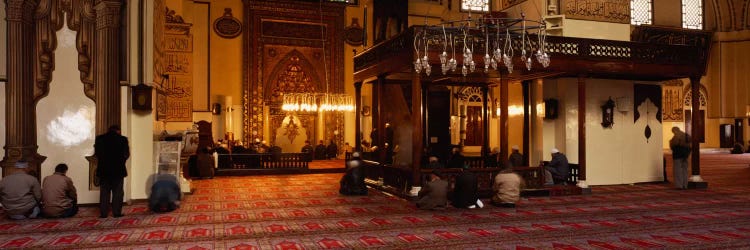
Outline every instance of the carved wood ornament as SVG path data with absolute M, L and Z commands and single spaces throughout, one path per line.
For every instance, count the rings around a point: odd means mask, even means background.
M 80 78 L 84 85 L 84 94 L 95 102 L 96 93 L 92 69 L 94 54 L 94 37 L 96 26 L 95 12 L 93 4 L 94 0 L 40 0 L 35 14 L 35 18 L 37 38 L 36 43 L 36 59 L 38 63 L 35 63 L 35 81 L 34 100 L 38 101 L 48 94 L 52 71 L 54 70 L 54 52 L 57 46 L 57 39 L 56 34 L 66 22 L 69 29 L 76 31 L 76 47 L 78 51 L 78 68 L 80 72 Z M 63 18 L 67 12 L 67 21 Z
M 4 175 L 11 174 L 14 163 L 22 160 L 27 161 L 38 177 L 41 164 L 47 157 L 38 155 L 36 115 L 36 105 L 40 99 L 48 95 L 53 71 L 55 67 L 54 52 L 57 47 L 57 33 L 66 23 L 71 30 L 76 31 L 76 46 L 78 53 L 78 67 L 86 96 L 96 103 L 96 134 L 104 132 L 109 125 L 120 125 L 120 88 L 119 84 L 120 48 L 120 29 L 122 2 L 117 0 L 5 0 L 6 7 L 8 34 L 8 80 L 6 90 L 7 105 L 6 110 L 6 153 L 1 163 Z

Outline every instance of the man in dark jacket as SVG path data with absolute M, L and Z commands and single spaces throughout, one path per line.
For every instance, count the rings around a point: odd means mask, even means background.
M 176 176 L 169 174 L 156 174 L 151 177 L 153 182 L 149 195 L 149 207 L 151 211 L 161 213 L 173 211 L 179 207 L 181 196 L 181 191 L 179 185 L 178 185 Z
M 545 166 L 545 169 L 550 172 L 551 175 L 555 184 L 565 183 L 569 176 L 570 172 L 567 157 L 556 148 L 551 149 L 552 158 L 549 164 Z
M 347 167 L 345 175 L 342 178 L 340 182 L 340 188 L 339 192 L 344 195 L 367 195 L 368 191 L 365 182 L 365 176 L 363 163 L 360 156 L 360 152 L 353 152 L 352 155 L 352 159 L 346 163 Z
M 129 152 L 128 139 L 121 135 L 120 127 L 117 125 L 111 125 L 107 133 L 97 136 L 95 140 L 95 151 L 94 155 L 98 161 L 96 174 L 100 179 L 100 218 L 106 218 L 109 212 L 110 198 L 111 202 L 112 213 L 114 217 L 119 217 L 123 216 L 122 209 L 124 192 L 123 185 L 123 181 L 127 174 L 125 163 L 130 154 Z
M 448 182 L 442 179 L 443 176 L 441 171 L 436 169 L 431 173 L 429 182 L 425 183 L 421 190 L 419 191 L 418 196 L 418 200 L 416 203 L 417 207 L 421 209 L 426 209 L 445 208 L 447 201 L 447 194 L 449 190 L 449 186 Z
M 455 181 L 455 185 L 451 201 L 453 206 L 457 208 L 472 208 L 476 207 L 478 199 L 478 179 L 476 175 L 472 172 L 468 170 L 468 167 L 463 167 L 461 173 L 456 177 Z
M 305 161 L 312 161 L 314 152 L 313 146 L 312 148 L 310 141 L 305 141 L 305 146 L 302 147 L 301 152 L 307 154 L 303 157 L 305 157 Z
M 465 163 L 465 158 L 463 154 L 462 155 L 462 150 L 461 146 L 455 146 L 452 148 L 452 152 L 448 159 L 448 161 L 446 167 L 449 168 L 463 168 Z
M 335 144 L 333 140 L 330 140 L 330 142 L 326 149 L 326 158 L 329 159 L 335 159 L 337 156 L 338 152 L 338 148 L 336 144 Z
M 326 147 L 324 144 L 323 140 L 320 140 L 318 145 L 315 148 L 315 159 L 318 160 L 324 160 L 326 157 Z
M 512 168 L 513 167 L 519 167 L 524 165 L 523 160 L 523 155 L 519 152 L 519 148 L 517 145 L 513 145 L 512 148 L 512 152 L 510 156 L 509 157 L 509 162 Z

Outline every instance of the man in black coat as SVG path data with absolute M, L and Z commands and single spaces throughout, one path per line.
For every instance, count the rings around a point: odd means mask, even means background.
M 469 171 L 467 167 L 463 167 L 461 173 L 456 177 L 455 181 L 455 185 L 451 202 L 452 206 L 459 208 L 473 208 L 477 205 L 478 195 L 478 178 L 473 172 Z
M 121 135 L 120 127 L 117 125 L 111 125 L 107 133 L 97 136 L 94 145 L 95 151 L 94 155 L 98 161 L 96 173 L 100 180 L 100 218 L 106 218 L 109 212 L 110 198 L 111 202 L 112 213 L 114 217 L 119 217 L 123 216 L 122 210 L 124 193 L 123 186 L 124 177 L 128 176 L 125 163 L 130 154 L 127 137 Z
M 360 156 L 360 152 L 353 152 L 351 160 L 346 163 L 347 167 L 345 175 L 341 177 L 340 184 L 340 188 L 339 193 L 345 195 L 367 195 L 368 191 L 365 182 L 364 164 Z
M 549 164 L 544 167 L 551 175 L 555 184 L 565 184 L 566 181 L 570 174 L 569 164 L 567 157 L 556 148 L 551 149 L 552 158 Z
M 315 159 L 318 160 L 322 160 L 326 159 L 326 150 L 327 150 L 326 146 L 323 141 L 324 140 L 320 140 L 318 145 L 315 148 Z

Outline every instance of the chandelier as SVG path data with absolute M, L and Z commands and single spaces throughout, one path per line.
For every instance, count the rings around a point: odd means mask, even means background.
M 496 70 L 504 65 L 508 73 L 513 73 L 515 56 L 520 54 L 520 60 L 530 72 L 534 59 L 545 68 L 550 65 L 550 57 L 546 51 L 546 24 L 544 20 L 538 21 L 526 19 L 522 12 L 521 18 L 494 17 L 490 14 L 472 19 L 470 14 L 468 19 L 448 21 L 437 25 L 425 26 L 414 36 L 414 49 L 417 58 L 414 62 L 414 69 L 417 74 L 424 72 L 428 77 L 432 71 L 431 61 L 437 62 L 428 51 L 437 49 L 440 63 L 440 70 L 444 76 L 449 72 L 455 72 L 458 67 L 463 77 L 476 71 L 477 66 L 484 67 L 484 73 L 488 73 L 490 69 Z M 484 54 L 478 63 L 474 59 L 475 53 Z M 457 61 L 456 50 L 460 53 L 461 61 Z M 441 48 L 443 53 L 438 53 Z
M 310 92 L 301 92 L 283 93 L 281 109 L 285 111 L 301 112 L 339 111 L 337 112 L 351 111 L 355 111 L 354 100 L 350 95 L 342 93 L 329 93 L 329 85 L 328 72 L 326 60 L 326 45 L 323 21 L 323 10 L 322 5 L 324 0 L 320 0 L 319 7 L 321 30 L 322 56 L 322 60 L 324 68 L 326 92 L 322 93 Z
M 286 111 L 303 112 L 337 111 L 354 111 L 355 108 L 353 104 L 354 102 L 352 97 L 346 94 L 326 93 L 285 93 L 283 96 L 282 110 Z

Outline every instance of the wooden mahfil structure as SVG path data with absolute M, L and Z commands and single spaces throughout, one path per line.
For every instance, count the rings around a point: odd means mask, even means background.
M 423 149 L 429 142 L 426 122 L 429 116 L 427 105 L 434 97 L 426 90 L 434 85 L 479 86 L 485 96 L 489 87 L 500 86 L 500 115 L 499 119 L 501 159 L 507 159 L 508 133 L 508 81 L 522 81 L 526 87 L 531 80 L 552 77 L 572 77 L 578 79 L 578 122 L 579 186 L 586 186 L 586 138 L 585 123 L 586 78 L 592 78 L 655 81 L 684 78 L 690 78 L 693 93 L 697 93 L 700 79 L 705 71 L 710 41 L 710 32 L 643 26 L 635 27 L 632 42 L 551 36 L 545 38 L 543 44 L 537 35 L 527 35 L 524 43 L 519 39 L 512 39 L 505 51 L 516 55 L 511 64 L 514 69 L 511 74 L 503 64 L 496 70 L 484 71 L 483 59 L 487 53 L 492 56 L 496 42 L 502 49 L 505 42 L 504 30 L 498 31 L 501 35 L 496 37 L 493 24 L 486 25 L 485 29 L 491 30 L 490 35 L 471 34 L 466 32 L 482 32 L 481 23 L 478 29 L 468 29 L 460 27 L 413 26 L 398 35 L 367 49 L 354 57 L 354 80 L 357 110 L 362 110 L 362 84 L 372 83 L 372 113 L 373 127 L 383 132 L 384 85 L 397 83 L 408 87 L 411 100 L 410 113 L 412 129 L 411 164 L 407 167 L 403 167 L 382 171 L 386 183 L 404 191 L 411 187 L 420 186 L 423 173 Z M 465 75 L 460 71 L 460 56 L 454 58 L 459 60 L 459 70 L 442 74 L 440 56 L 446 48 L 429 33 L 445 37 L 453 43 L 447 47 L 450 55 L 452 46 L 458 46 L 459 55 L 464 42 L 460 40 L 469 34 L 472 40 L 464 43 L 480 44 L 471 50 L 477 69 Z M 545 69 L 533 58 L 532 69 L 527 69 L 524 61 L 518 58 L 523 47 L 530 56 L 540 48 L 540 43 L 552 61 Z M 524 105 L 523 152 L 529 152 L 529 119 L 532 108 L 525 95 Z M 471 170 L 480 174 L 480 189 L 490 188 L 492 177 L 497 172 L 473 168 Z M 423 71 L 416 73 L 414 62 L 426 55 L 433 70 L 429 76 Z M 356 144 L 359 150 L 362 139 L 362 112 L 358 112 L 356 123 Z M 699 159 L 697 155 L 692 158 L 692 175 L 699 175 L 700 170 Z M 486 123 L 490 110 L 484 97 L 483 114 L 485 123 L 484 130 L 488 130 Z M 482 155 L 488 154 L 487 143 L 483 143 Z M 511 26 L 508 36 L 519 36 Z M 698 141 L 693 140 L 693 148 L 699 148 Z M 691 121 L 698 123 L 700 118 Z M 695 132 L 697 126 L 691 126 Z

